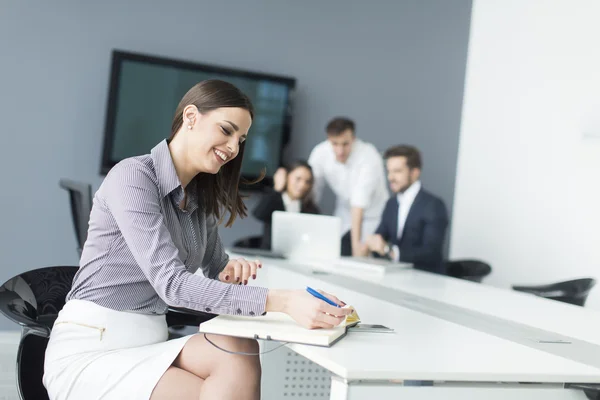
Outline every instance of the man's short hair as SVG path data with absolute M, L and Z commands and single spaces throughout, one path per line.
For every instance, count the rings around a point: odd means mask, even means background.
M 328 136 L 339 136 L 345 131 L 349 129 L 351 130 L 353 135 L 355 134 L 355 123 L 351 119 L 344 117 L 336 117 L 329 122 L 326 127 L 326 132 Z
M 405 157 L 407 165 L 410 169 L 419 168 L 417 169 L 422 169 L 422 164 L 421 155 L 419 151 L 416 147 L 408 145 L 398 145 L 389 148 L 385 151 L 384 155 L 384 159 L 386 160 L 392 157 Z

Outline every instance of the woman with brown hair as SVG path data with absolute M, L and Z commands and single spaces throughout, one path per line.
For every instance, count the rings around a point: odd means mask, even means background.
M 340 323 L 351 310 L 333 307 L 302 290 L 275 290 L 247 285 L 249 279 L 255 278 L 261 263 L 238 259 L 229 259 L 222 246 L 217 227 L 225 212 L 229 212 L 228 227 L 239 216 L 246 217 L 246 208 L 238 192 L 244 145 L 253 117 L 253 107 L 248 97 L 231 84 L 216 79 L 199 83 L 186 93 L 176 110 L 170 138 L 157 144 L 149 154 L 124 160 L 111 169 L 94 197 L 87 238 L 72 288 L 54 325 L 46 352 L 44 382 L 51 400 L 92 399 L 260 399 L 260 365 L 257 341 L 221 336 L 208 337 L 218 346 L 233 353 L 249 353 L 254 355 L 231 354 L 217 349 L 200 334 L 167 341 L 166 309 L 169 305 L 218 314 L 257 316 L 269 311 L 285 312 L 306 328 L 328 328 Z M 338 304 L 345 305 L 335 297 L 327 295 Z M 194 274 L 200 268 L 204 276 Z
M 274 211 L 300 212 L 302 213 L 319 214 L 320 212 L 312 198 L 312 190 L 314 178 L 310 165 L 306 161 L 298 160 L 289 165 L 278 169 L 274 175 L 274 185 L 273 190 L 264 195 L 253 211 L 253 215 L 258 219 L 264 223 L 263 230 L 263 235 L 261 243 L 261 248 L 266 249 L 271 249 L 271 238 L 272 216 Z

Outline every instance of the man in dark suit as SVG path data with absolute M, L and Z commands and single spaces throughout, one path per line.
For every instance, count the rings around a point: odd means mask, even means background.
M 448 223 L 448 215 L 443 201 L 439 198 L 421 188 L 420 175 L 422 166 L 420 152 L 413 146 L 400 145 L 389 148 L 384 154 L 390 188 L 394 194 L 388 201 L 383 212 L 380 224 L 375 233 L 367 239 L 366 245 L 370 251 L 393 260 L 412 263 L 415 268 L 445 275 L 445 265 L 443 261 L 443 245 Z

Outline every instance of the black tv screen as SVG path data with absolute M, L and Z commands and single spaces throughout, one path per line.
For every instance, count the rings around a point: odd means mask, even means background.
M 242 176 L 249 180 L 256 179 L 266 167 L 266 178 L 263 184 L 270 184 L 274 172 L 281 163 L 282 151 L 289 139 L 291 123 L 291 99 L 295 85 L 295 79 L 287 77 L 264 74 L 134 53 L 115 50 L 112 54 L 112 62 L 101 171 L 104 175 L 117 163 L 125 158 L 149 153 L 156 144 L 168 137 L 176 108 L 183 95 L 195 84 L 205 79 L 219 79 L 232 83 L 250 97 L 255 109 L 255 116 L 248 135 L 242 168 Z M 263 185 L 253 186 L 259 188 Z

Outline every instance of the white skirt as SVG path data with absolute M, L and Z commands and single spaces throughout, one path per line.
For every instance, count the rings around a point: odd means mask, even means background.
M 190 336 L 167 341 L 168 333 L 165 315 L 149 315 L 112 310 L 84 300 L 70 300 L 65 304 L 54 324 L 46 352 L 43 381 L 51 400 L 138 399 L 148 400 L 154 388 L 162 376 L 179 354 Z

